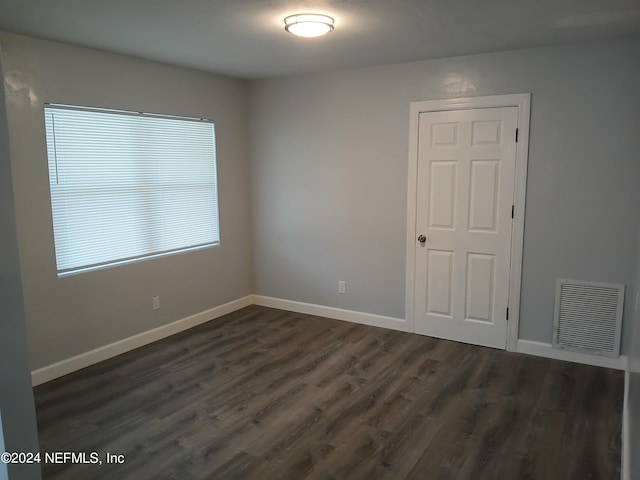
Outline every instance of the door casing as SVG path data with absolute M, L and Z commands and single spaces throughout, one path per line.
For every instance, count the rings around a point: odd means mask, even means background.
M 449 111 L 488 108 L 518 107 L 518 141 L 516 145 L 514 205 L 514 214 L 511 244 L 511 257 L 509 277 L 509 316 L 507 328 L 507 351 L 515 351 L 517 345 L 519 320 L 525 208 L 531 93 L 523 94 L 514 94 L 433 100 L 412 102 L 410 108 L 408 172 L 406 257 L 406 293 L 405 306 L 406 326 L 408 331 L 415 331 L 415 313 L 414 308 L 416 267 L 416 243 L 418 156 L 419 124 L 420 114 L 426 112 Z

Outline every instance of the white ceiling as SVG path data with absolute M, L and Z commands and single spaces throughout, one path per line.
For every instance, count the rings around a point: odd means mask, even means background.
M 383 64 L 581 41 L 640 34 L 640 0 L 265 0 L 0 0 L 0 30 L 47 38 L 229 75 L 241 78 L 261 78 L 356 66 Z M 290 13 L 327 13 L 335 18 L 336 31 L 324 37 L 312 39 L 297 38 L 284 31 L 283 18 Z

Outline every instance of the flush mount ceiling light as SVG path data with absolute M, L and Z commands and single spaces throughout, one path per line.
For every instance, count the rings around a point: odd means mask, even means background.
M 307 37 L 315 37 L 324 35 L 334 30 L 334 19 L 330 16 L 319 14 L 296 14 L 285 17 L 284 21 L 285 25 L 285 30 L 298 36 Z

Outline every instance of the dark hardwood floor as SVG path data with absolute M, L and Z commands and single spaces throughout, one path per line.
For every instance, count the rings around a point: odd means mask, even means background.
M 523 355 L 256 306 L 251 306 L 177 335 L 35 388 L 41 451 L 98 452 L 103 463 L 106 452 L 125 455 L 124 464 L 43 464 L 44 479 L 181 479 L 352 479 L 483 479 L 500 480 L 523 479 L 557 480 L 620 479 L 621 417 L 623 390 L 623 372 Z

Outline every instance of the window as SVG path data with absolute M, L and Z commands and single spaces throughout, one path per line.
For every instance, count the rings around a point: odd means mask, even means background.
M 218 217 L 214 123 L 208 120 L 48 104 L 44 108 L 50 185 L 58 276 L 149 258 L 218 245 L 220 241 Z

